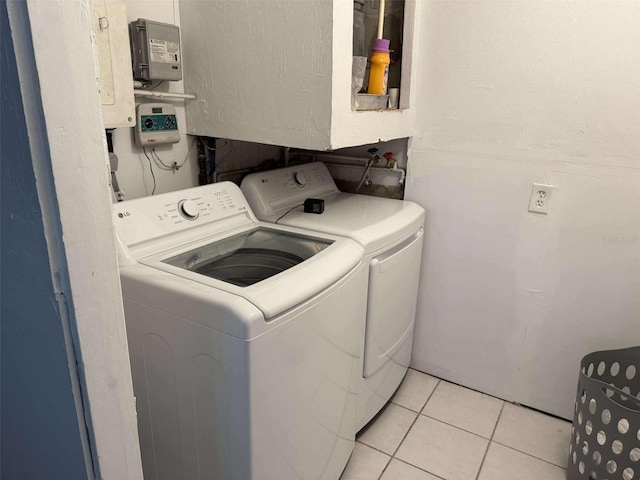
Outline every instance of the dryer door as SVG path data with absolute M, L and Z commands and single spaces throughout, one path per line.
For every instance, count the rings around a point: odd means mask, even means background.
M 423 230 L 421 229 L 407 240 L 376 257 L 370 262 L 364 364 L 364 378 L 371 376 L 387 362 L 393 361 L 405 367 L 409 365 L 412 346 L 412 336 L 415 317 L 423 237 Z

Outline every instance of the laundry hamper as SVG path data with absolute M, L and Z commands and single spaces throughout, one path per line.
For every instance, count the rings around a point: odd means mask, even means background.
M 567 480 L 640 480 L 640 346 L 625 349 L 595 352 L 584 357 L 581 362 L 581 369 L 575 405 L 571 440 L 567 470 Z

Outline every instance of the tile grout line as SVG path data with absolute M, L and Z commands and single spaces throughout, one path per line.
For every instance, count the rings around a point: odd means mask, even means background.
M 423 405 L 421 409 L 417 414 L 414 420 L 405 434 L 392 454 L 392 458 L 394 458 L 398 451 L 400 447 L 406 438 L 421 414 L 421 412 L 434 394 L 437 388 L 440 384 L 441 380 L 439 380 L 436 384 L 434 388 L 427 398 Z
M 492 441 L 492 442 L 509 449 L 527 456 L 540 461 L 561 469 L 566 470 L 566 468 L 544 459 L 536 456 L 527 452 L 523 451 L 508 445 L 502 443 L 497 441 Z
M 399 462 L 403 463 L 416 469 L 421 471 L 422 472 L 429 474 L 429 475 L 441 480 L 446 480 L 445 478 L 428 471 L 420 467 L 395 457 L 392 458 L 394 458 Z
M 438 381 L 432 391 L 429 395 L 424 403 L 418 412 L 419 415 L 421 415 L 425 408 L 428 403 L 431 399 L 435 393 L 437 389 L 443 381 L 444 380 L 438 379 Z
M 356 440 L 356 443 L 360 443 L 360 444 L 365 446 L 375 451 L 383 454 L 388 457 L 392 458 L 392 456 L 388 453 L 381 450 L 375 447 L 374 447 L 362 442 L 363 441 Z
M 387 469 L 393 458 L 392 456 L 389 456 L 389 458 L 386 463 L 380 474 L 378 478 L 378 480 L 380 480 L 384 473 Z
M 503 401 L 498 417 L 490 437 L 480 465 L 475 480 L 478 480 L 480 476 L 490 447 L 494 436 L 501 418 L 504 408 L 506 402 Z
M 435 421 L 443 424 L 472 435 L 482 439 L 491 441 L 491 437 L 486 437 L 477 433 L 470 431 L 453 424 L 444 421 L 435 417 L 434 417 L 424 414 L 421 413 L 420 415 Z
M 498 441 L 493 440 L 493 438 L 497 429 L 497 422 L 495 428 L 490 440 L 490 443 L 495 443 L 511 450 L 518 452 L 527 456 L 564 470 L 566 470 L 566 467 L 563 467 L 547 460 L 536 456 L 530 453 L 526 452 L 505 444 Z M 503 402 L 503 410 L 506 404 L 513 405 L 534 411 L 538 411 L 514 402 L 507 402 L 505 399 Z M 551 415 L 547 414 L 543 412 L 537 412 L 549 417 L 554 417 Z M 499 421 L 502 414 L 502 409 L 498 420 Z
M 439 378 L 432 391 L 428 396 L 423 405 L 419 413 L 412 410 L 408 409 L 407 410 L 417 413 L 413 421 L 407 430 L 396 448 L 393 453 L 390 457 L 390 459 L 378 478 L 380 480 L 384 474 L 390 464 L 392 459 L 396 458 L 395 456 L 404 441 L 413 427 L 417 420 L 420 416 L 422 410 L 431 398 L 435 392 L 441 381 Z M 414 465 L 408 464 L 414 467 Z
M 393 457 L 394 453 L 390 453 L 383 450 L 373 445 L 371 445 L 363 441 L 356 437 L 356 441 L 388 456 Z M 395 403 L 392 405 L 408 412 L 412 414 L 416 414 L 416 419 L 419 413 L 415 411 L 401 405 Z M 391 403 L 387 403 L 383 409 L 387 409 L 390 404 Z M 365 430 L 369 428 L 369 424 L 367 426 L 361 430 Z M 415 419 L 408 428 L 410 429 L 415 421 Z M 406 435 L 406 432 L 405 434 L 400 442 L 400 444 Z M 375 420 L 372 420 L 371 423 L 375 423 Z M 397 450 L 397 446 L 394 451 L 395 452 Z

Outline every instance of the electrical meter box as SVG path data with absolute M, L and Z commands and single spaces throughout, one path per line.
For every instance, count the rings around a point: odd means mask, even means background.
M 168 80 L 173 81 L 182 79 L 182 71 L 180 45 L 180 32 L 177 26 L 144 19 L 138 19 L 129 24 L 133 69 L 133 75 L 136 80 L 148 81 L 159 80 Z
M 135 139 L 137 145 L 143 147 L 171 143 L 178 143 L 180 139 L 175 109 L 172 105 L 163 103 L 146 103 L 138 105 L 137 110 L 137 123 L 135 129 Z

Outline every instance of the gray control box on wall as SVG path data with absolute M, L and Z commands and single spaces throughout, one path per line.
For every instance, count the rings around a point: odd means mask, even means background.
M 182 80 L 180 43 L 180 32 L 177 26 L 144 19 L 139 19 L 129 24 L 134 78 L 138 80 L 148 81 L 157 80 Z

